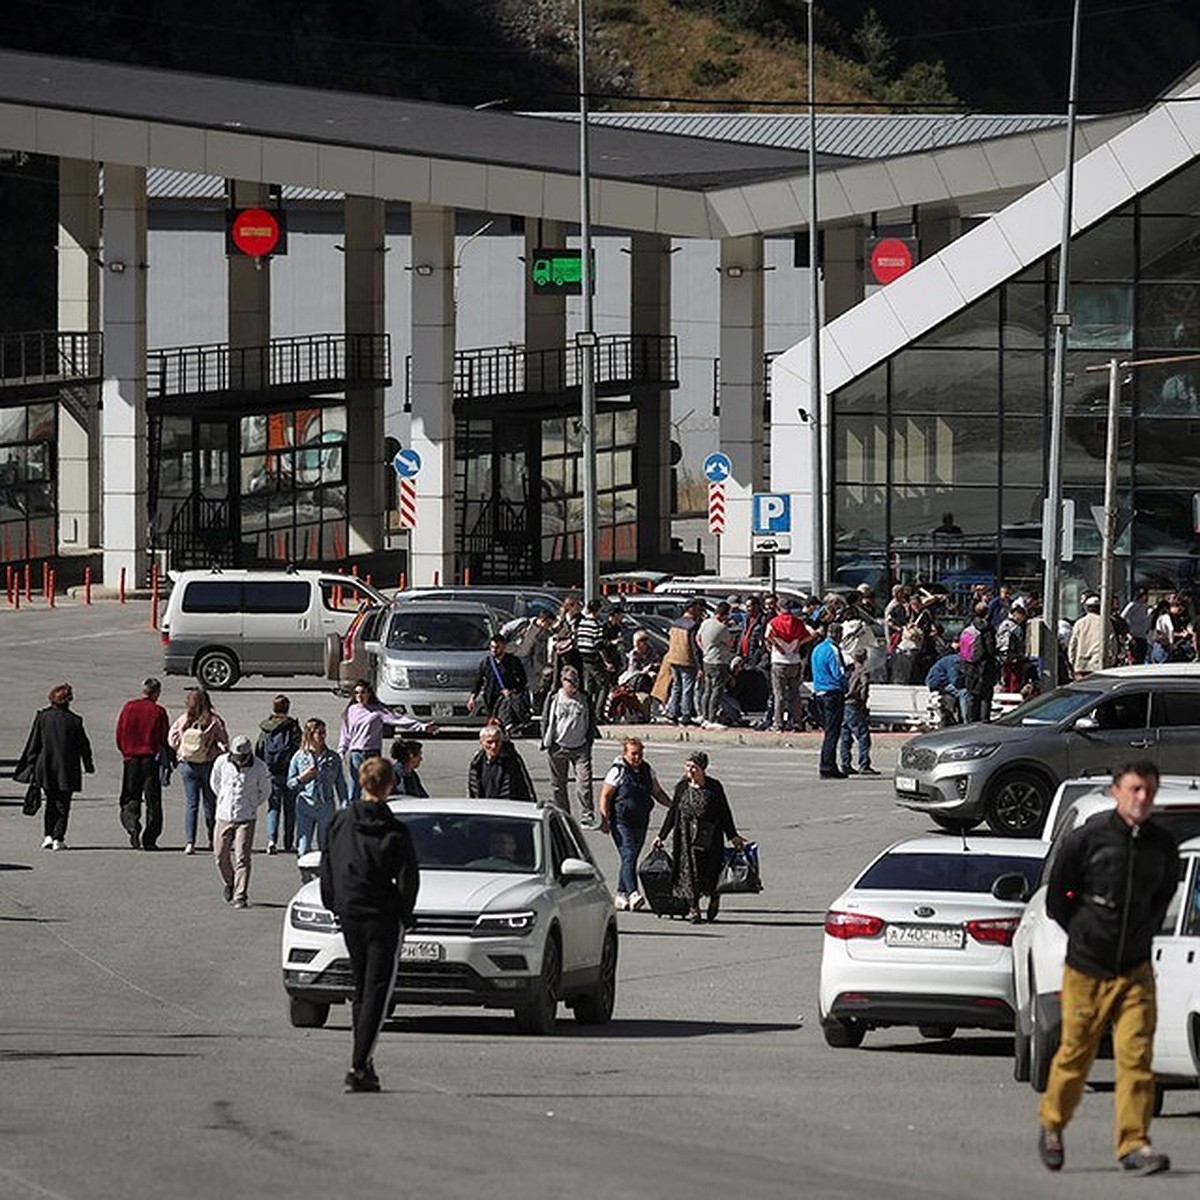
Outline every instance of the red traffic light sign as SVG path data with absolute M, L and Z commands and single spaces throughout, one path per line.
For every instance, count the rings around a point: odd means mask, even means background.
M 284 228 L 280 214 L 263 208 L 249 208 L 229 213 L 227 253 L 244 255 L 259 258 L 283 251 Z
M 876 284 L 885 285 L 911 270 L 917 260 L 918 249 L 916 240 L 892 237 L 868 240 L 869 267 L 872 279 Z

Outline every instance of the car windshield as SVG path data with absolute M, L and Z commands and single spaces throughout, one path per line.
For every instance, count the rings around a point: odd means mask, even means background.
M 421 870 L 462 871 L 521 874 L 539 873 L 543 868 L 543 854 L 540 822 L 492 815 L 421 813 L 401 816 L 413 840 Z
M 1100 692 L 1086 690 L 1062 689 L 1032 698 L 997 720 L 996 724 L 1011 726 L 1055 726 L 1085 709 L 1100 698 Z
M 861 890 L 892 890 L 988 894 L 995 880 L 1004 874 L 1021 874 L 1030 890 L 1034 887 L 1040 864 L 1039 859 L 1013 855 L 922 853 L 892 853 L 886 855 L 870 867 L 854 886 Z
M 431 651 L 473 651 L 486 652 L 492 631 L 488 619 L 481 613 L 434 612 L 426 611 L 398 611 L 393 613 L 388 628 L 386 643 L 388 650 L 406 650 L 414 648 Z

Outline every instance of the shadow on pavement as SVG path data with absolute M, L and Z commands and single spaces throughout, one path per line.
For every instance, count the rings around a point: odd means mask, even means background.
M 32 870 L 32 866 L 28 864 L 10 863 L 6 863 L 0 862 L 0 871 L 28 871 Z
M 0 1061 L 8 1062 L 77 1059 L 106 1059 L 110 1058 L 127 1059 L 178 1059 L 202 1057 L 198 1054 L 190 1052 L 161 1051 L 95 1051 L 91 1050 L 71 1051 L 60 1051 L 56 1050 L 36 1051 L 0 1051 Z
M 554 1037 L 577 1037 L 592 1040 L 691 1038 L 733 1034 L 742 1035 L 793 1032 L 802 1028 L 798 1023 L 721 1022 L 680 1019 L 615 1019 L 603 1026 L 583 1026 L 575 1023 L 568 1014 L 559 1019 Z M 526 1038 L 517 1030 L 512 1016 L 410 1016 L 395 1014 L 386 1026 L 393 1032 L 463 1036 L 492 1036 L 504 1034 L 517 1038 Z
M 963 1033 L 949 1039 L 931 1039 L 909 1044 L 875 1045 L 864 1043 L 862 1050 L 879 1053 L 917 1054 L 925 1056 L 986 1057 L 1011 1058 L 1013 1053 L 1012 1035 L 973 1035 L 970 1030 Z

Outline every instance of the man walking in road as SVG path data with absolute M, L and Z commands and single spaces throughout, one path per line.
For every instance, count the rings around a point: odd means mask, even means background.
M 593 784 L 592 759 L 593 743 L 599 735 L 591 698 L 581 689 L 578 670 L 566 664 L 561 671 L 561 687 L 547 698 L 543 709 L 541 746 L 547 755 L 552 780 L 554 804 L 565 812 L 572 811 L 568 795 L 568 777 L 573 772 L 581 822 L 586 829 L 596 824 Z
M 348 1092 L 378 1092 L 382 1089 L 373 1062 L 373 1048 L 388 1012 L 404 929 L 411 926 L 419 884 L 418 862 L 409 832 L 386 805 L 395 783 L 392 763 L 378 756 L 363 762 L 359 773 L 361 798 L 337 814 L 330 826 L 320 868 L 321 902 L 337 915 L 350 959 L 354 985 L 352 1012 L 353 1042 L 351 1069 L 344 1080 Z
M 141 696 L 126 703 L 119 714 L 114 740 L 124 760 L 120 799 L 120 821 L 129 836 L 129 844 L 133 849 L 156 850 L 163 825 L 162 798 L 159 755 L 166 744 L 170 723 L 167 712 L 158 702 L 161 692 L 161 683 L 157 678 L 149 677 L 143 681 Z M 142 811 L 143 799 L 145 804 L 145 825 L 142 829 Z
M 1150 819 L 1159 780 L 1158 768 L 1150 761 L 1124 763 L 1114 770 L 1111 790 L 1117 807 L 1095 816 L 1068 835 L 1050 869 L 1046 897 L 1047 911 L 1068 933 L 1061 1000 L 1062 1034 L 1039 1110 L 1039 1155 L 1049 1171 L 1061 1170 L 1064 1160 L 1062 1133 L 1080 1102 L 1101 1038 L 1111 1024 L 1115 1068 L 1116 1154 L 1123 1171 L 1145 1175 L 1170 1169 L 1169 1158 L 1151 1147 L 1148 1131 L 1154 1104 L 1154 1077 L 1151 1064 L 1156 1019 L 1154 975 L 1150 959 L 1153 940 L 1179 881 L 1179 854 L 1172 836 Z
M 257 809 L 270 800 L 273 785 L 270 772 L 263 761 L 255 757 L 250 739 L 244 735 L 232 737 L 229 751 L 215 760 L 210 781 L 216 797 L 216 820 L 214 830 L 214 857 L 223 882 L 224 899 L 241 909 L 249 907 L 248 892 Z

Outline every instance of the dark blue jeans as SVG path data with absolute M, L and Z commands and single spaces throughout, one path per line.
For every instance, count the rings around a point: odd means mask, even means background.
M 870 733 L 867 712 L 860 703 L 845 703 L 840 739 L 839 768 L 845 772 L 851 764 L 852 739 L 858 742 L 858 770 L 870 769 Z
M 815 696 L 823 727 L 823 737 L 820 755 L 819 771 L 823 774 L 836 773 L 838 769 L 837 762 L 838 745 L 841 733 L 844 711 L 844 693 L 830 691 Z
M 617 850 L 620 862 L 617 891 L 621 895 L 628 896 L 638 890 L 637 871 L 637 862 L 648 832 L 648 820 L 626 819 L 619 810 L 611 823 L 611 835 Z
M 272 790 L 268 801 L 267 830 L 268 843 L 276 845 L 279 841 L 280 818 L 282 814 L 283 833 L 282 842 L 285 850 L 292 850 L 294 837 L 296 806 L 294 792 L 286 786 L 286 775 L 273 774 L 271 778 Z

